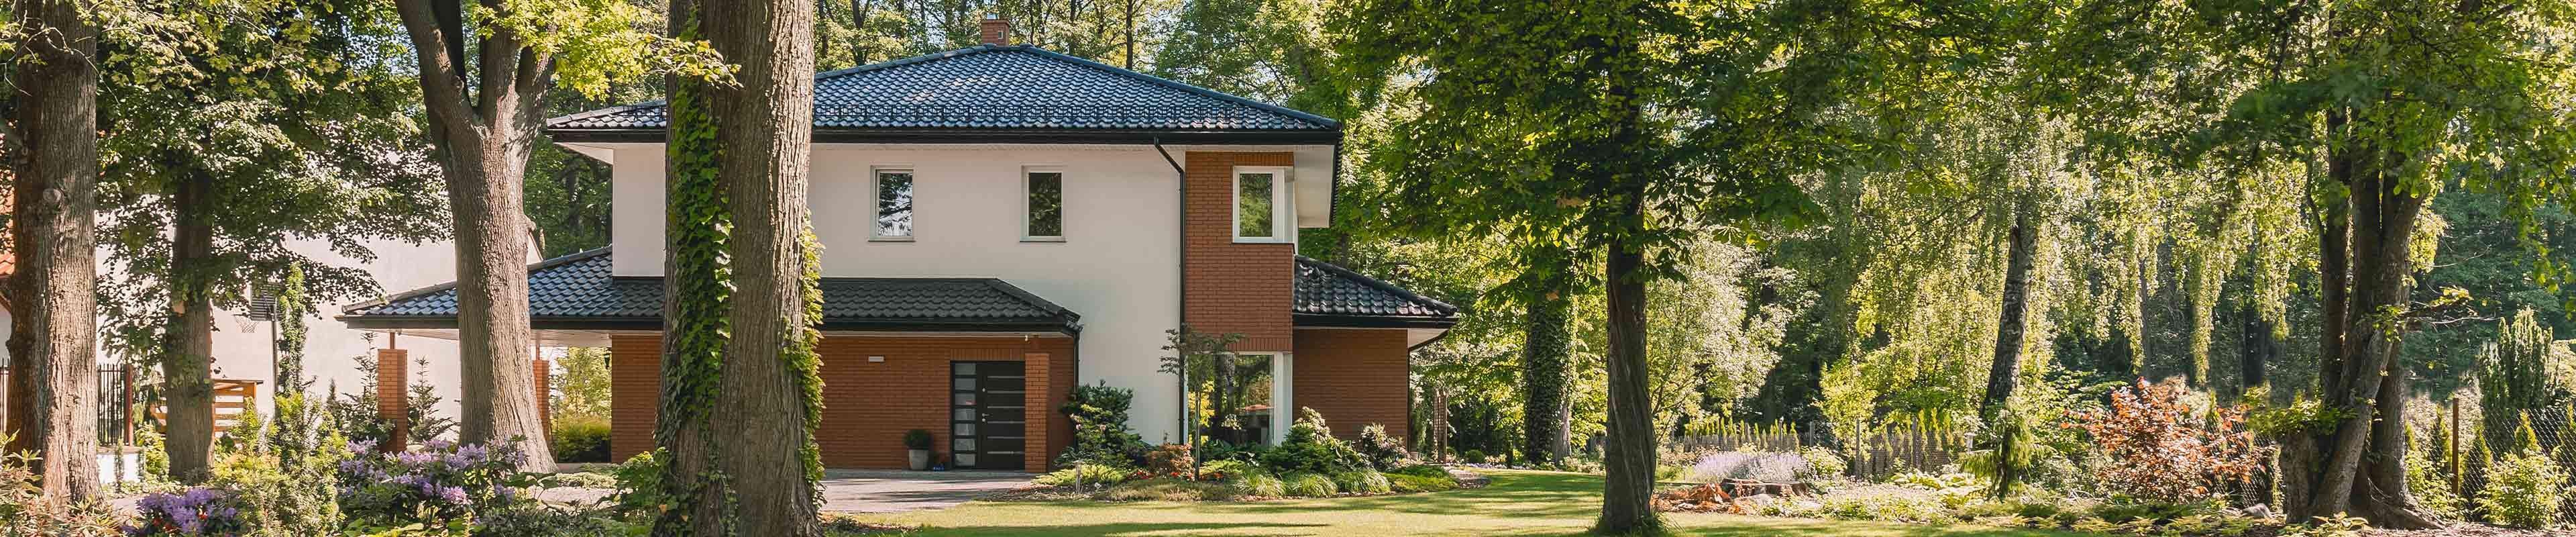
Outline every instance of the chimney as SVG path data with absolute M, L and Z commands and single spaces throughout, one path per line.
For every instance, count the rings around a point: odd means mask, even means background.
M 1010 21 L 995 13 L 986 13 L 980 25 L 982 43 L 995 46 L 1005 46 L 1010 45 L 1009 39 Z

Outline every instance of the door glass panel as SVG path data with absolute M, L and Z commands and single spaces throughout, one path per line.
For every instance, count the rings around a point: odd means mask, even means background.
M 978 435 L 978 425 L 974 423 L 958 423 L 953 425 L 953 431 L 952 436 L 957 436 L 961 437 Z
M 973 421 L 978 419 L 978 410 L 971 408 L 960 408 L 952 410 L 952 421 Z
M 956 362 L 952 364 L 952 371 L 954 375 L 973 375 L 977 373 L 977 364 L 973 362 Z
M 962 391 L 978 389 L 978 379 L 971 377 L 961 377 L 953 379 L 952 389 Z
M 972 393 L 955 393 L 953 404 L 959 406 L 967 406 L 969 407 L 978 405 L 977 395 Z
M 964 452 L 977 451 L 977 438 L 954 438 L 952 441 L 952 450 L 958 452 Z

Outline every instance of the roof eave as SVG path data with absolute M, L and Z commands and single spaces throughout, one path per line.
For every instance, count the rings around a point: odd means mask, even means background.
M 1412 316 L 1296 313 L 1292 315 L 1293 325 L 1297 327 L 1342 328 L 1418 328 L 1445 329 L 1453 327 L 1458 323 L 1454 316 Z
M 1223 129 L 1201 130 L 1135 129 L 1015 129 L 897 128 L 815 128 L 813 143 L 989 144 L 994 143 L 1058 144 L 1151 144 L 1158 140 L 1167 144 L 1250 145 L 1339 145 L 1344 137 L 1339 129 Z M 556 143 L 663 143 L 667 129 L 589 129 L 549 128 L 545 131 Z
M 877 332 L 1051 332 L 1077 336 L 1081 330 L 1080 324 L 1070 319 L 1044 320 L 1023 319 L 987 321 L 826 321 L 816 328 L 827 331 Z M 664 327 L 659 318 L 631 317 L 536 317 L 531 319 L 530 328 L 536 330 L 659 331 Z M 415 329 L 458 329 L 456 317 L 445 316 L 343 315 L 334 318 L 352 328 L 386 330 Z

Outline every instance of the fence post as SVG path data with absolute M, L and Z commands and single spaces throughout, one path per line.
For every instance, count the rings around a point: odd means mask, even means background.
M 2463 476 L 2465 472 L 2460 451 L 2460 436 L 2462 429 L 2459 400 L 2455 393 L 2449 401 L 2451 435 L 2446 438 L 2449 463 L 2448 481 L 2455 496 L 2465 497 Z

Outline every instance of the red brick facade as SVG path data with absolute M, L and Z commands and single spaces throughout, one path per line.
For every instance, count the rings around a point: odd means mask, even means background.
M 1293 297 L 1295 244 L 1289 243 L 1234 243 L 1233 174 L 1235 166 L 1290 166 L 1294 155 L 1288 152 L 1219 152 L 1191 151 L 1186 154 L 1187 199 L 1185 205 L 1185 243 L 1184 260 L 1185 322 L 1199 332 L 1242 334 L 1245 338 L 1230 348 L 1242 351 L 1293 351 L 1291 307 Z
M 1294 405 L 1319 411 L 1338 437 L 1355 439 L 1367 424 L 1380 424 L 1395 438 L 1408 438 L 1410 425 L 1409 374 L 1409 352 L 1405 330 L 1392 329 L 1308 329 L 1296 330 L 1292 380 Z
M 1075 339 L 1065 337 L 975 336 L 915 337 L 909 336 L 826 336 L 820 348 L 823 359 L 824 409 L 816 438 L 826 466 L 837 468 L 899 468 L 906 464 L 902 433 L 915 428 L 932 431 L 938 451 L 946 452 L 949 428 L 949 364 L 953 361 L 1027 361 L 1026 374 L 1029 395 L 1026 464 L 1031 471 L 1043 471 L 1054 454 L 1071 442 L 1070 424 L 1058 410 L 1070 393 L 1076 372 Z M 651 448 L 654 415 L 658 407 L 660 344 L 658 335 L 620 335 L 612 338 L 612 457 L 619 461 Z M 883 362 L 869 362 L 870 356 L 883 356 Z

